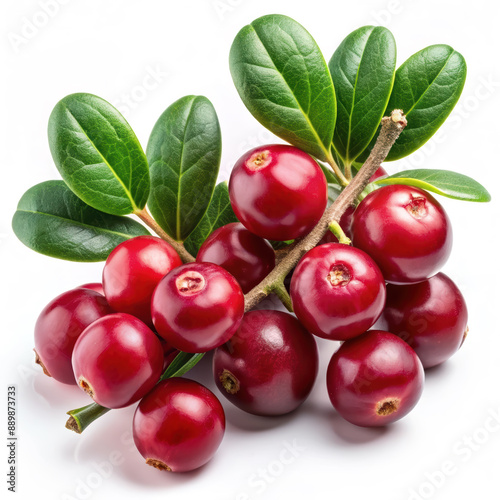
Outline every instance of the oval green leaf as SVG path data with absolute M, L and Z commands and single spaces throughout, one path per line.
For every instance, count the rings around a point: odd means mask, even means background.
M 47 181 L 30 188 L 21 198 L 13 218 L 12 227 L 17 237 L 29 248 L 43 254 L 65 260 L 84 262 L 93 262 L 105 260 L 111 251 L 119 244 L 126 240 L 137 236 L 150 234 L 145 227 L 133 220 L 126 217 L 110 215 L 92 208 L 77 197 L 66 185 L 63 181 Z
M 336 116 L 335 92 L 329 71 L 323 56 L 312 36 L 298 23 L 291 18 L 281 15 L 268 15 L 258 19 L 246 26 L 237 34 L 230 51 L 230 69 L 237 90 L 245 105 L 257 120 L 276 135 L 325 162 L 331 157 L 330 146 L 332 142 Z
M 335 89 L 337 102 L 337 120 L 333 142 L 335 148 L 348 166 L 366 149 L 375 134 L 386 109 L 393 87 L 396 63 L 396 44 L 392 33 L 384 27 L 365 26 L 356 30 L 346 37 L 332 56 L 329 66 Z
M 154 127 L 147 146 L 147 156 L 150 165 L 152 185 L 148 206 L 154 218 L 163 229 L 176 240 L 182 241 L 193 231 L 206 211 L 213 193 L 219 169 L 221 156 L 221 132 L 216 112 L 211 102 L 204 96 L 186 96 L 173 103 L 160 117 Z
M 197 226 L 184 242 L 185 248 L 194 256 L 196 256 L 202 244 L 210 234 L 221 226 L 238 221 L 231 206 L 228 190 L 227 182 L 222 182 L 217 185 L 214 191 L 209 207 Z
M 402 109 L 407 117 L 408 124 L 392 148 L 386 160 L 391 161 L 405 157 L 425 144 L 434 134 L 444 122 L 455 106 L 462 92 L 465 82 L 467 70 L 463 56 L 448 45 L 433 45 L 422 50 L 412 56 L 400 66 L 396 72 L 393 90 L 385 114 L 389 115 L 393 109 Z
M 56 105 L 49 119 L 48 133 L 51 152 L 55 163 L 61 175 L 73 192 L 89 205 L 101 211 L 116 215 L 125 215 L 144 208 L 148 197 L 150 184 L 147 160 L 142 148 L 135 134 L 125 119 L 111 104 L 100 98 L 91 94 L 80 93 L 67 96 Z
M 465 175 L 451 171 L 444 170 L 422 169 L 415 169 L 401 172 L 382 179 L 377 180 L 373 184 L 381 186 L 396 184 L 401 184 L 413 186 L 436 193 L 443 196 L 459 200 L 478 202 L 488 202 L 492 199 L 489 193 L 480 183 Z

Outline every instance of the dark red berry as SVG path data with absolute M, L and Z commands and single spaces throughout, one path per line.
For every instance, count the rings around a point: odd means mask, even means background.
M 331 359 L 327 372 L 327 387 L 331 402 L 340 415 L 351 423 L 361 426 L 382 426 L 398 420 L 410 412 L 417 403 L 423 390 L 424 374 L 422 364 L 413 350 L 398 337 L 390 333 L 378 330 L 374 330 L 344 342 Z
M 361 334 L 373 325 L 382 312 L 385 302 L 385 285 L 381 272 L 371 258 L 361 250 L 343 244 L 329 243 L 314 248 L 305 254 L 297 266 L 292 277 L 291 288 L 291 295 L 294 311 L 301 323 L 312 333 L 318 336 L 332 340 L 345 340 Z
M 174 268 L 182 264 L 181 259 L 172 247 L 166 242 L 158 238 L 150 236 L 139 236 L 126 241 L 117 246 L 109 256 L 104 267 L 103 276 L 103 284 L 105 295 L 110 305 L 117 311 L 134 315 L 150 326 L 152 325 L 151 316 L 151 297 L 156 286 L 163 277 Z
M 292 411 L 302 404 L 312 389 L 318 371 L 318 354 L 315 339 L 292 315 L 283 312 L 270 310 L 259 310 L 246 313 L 236 334 L 226 343 L 215 350 L 213 361 L 213 370 L 215 382 L 224 396 L 238 407 L 247 412 L 259 415 L 281 415 Z
M 72 369 L 71 358 L 75 343 L 85 328 L 95 321 L 113 312 L 106 300 L 101 294 L 88 289 L 78 288 L 61 294 L 49 303 L 42 311 L 35 326 L 35 344 L 36 362 L 42 366 L 44 373 L 65 384 L 75 384 L 76 382 Z
M 225 429 L 225 416 L 222 406 L 216 396 L 209 390 L 195 381 L 178 378 L 171 378 L 161 382 L 140 402 L 135 413 L 133 423 L 133 435 L 135 444 L 148 465 L 164 471 L 183 472 L 193 470 L 203 465 L 210 460 L 217 450 L 223 438 Z
M 275 253 L 269 242 L 250 232 L 241 223 L 232 223 L 221 227 L 212 233 L 204 242 L 197 255 L 197 262 L 210 262 L 221 266 L 235 277 L 245 294 L 262 281 L 275 266 Z
M 116 313 L 105 317 L 93 323 L 85 330 L 76 343 L 72 357 L 72 363 L 75 377 L 79 386 L 93 398 L 95 402 L 108 408 L 119 408 L 127 406 L 139 400 L 154 387 L 161 375 L 164 362 L 164 355 L 161 343 L 154 333 L 141 321 L 135 317 L 124 313 Z
M 429 193 L 418 188 L 401 185 L 390 185 L 372 192 L 361 202 L 355 212 L 352 225 L 353 245 L 368 253 L 379 266 L 386 280 L 393 283 L 411 283 L 424 280 L 437 273 L 450 255 L 452 244 L 452 231 L 450 222 L 443 208 Z
M 386 306 L 377 325 L 397 335 L 409 344 L 416 352 L 425 368 L 435 366 L 444 362 L 460 348 L 468 330 L 467 324 L 468 318 L 467 309 L 463 295 L 451 279 L 443 273 L 439 273 L 431 278 L 420 283 L 409 285 L 388 285 Z
M 264 238 L 283 241 L 298 238 L 310 232 L 322 216 L 327 204 L 327 184 L 324 174 L 314 159 L 299 149 L 289 145 L 266 145 L 254 149 L 244 154 L 236 163 L 229 180 L 229 192 L 231 203 L 237 217 L 248 230 Z
M 244 296 L 235 278 L 220 266 L 209 263 L 189 263 L 175 269 L 162 279 L 155 290 L 152 300 L 152 316 L 154 325 L 159 335 L 177 349 L 186 352 L 206 352 L 215 348 L 228 340 L 239 326 L 244 310 Z
M 101 293 L 99 294 L 104 295 L 104 292 L 103 287 L 101 283 L 88 283 L 77 287 L 80 288 L 87 289 L 95 291 L 98 293 Z

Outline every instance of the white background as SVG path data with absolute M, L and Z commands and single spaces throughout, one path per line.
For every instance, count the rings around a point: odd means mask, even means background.
M 402 500 L 424 498 L 455 499 L 500 497 L 500 422 L 491 427 L 493 413 L 500 419 L 500 362 L 498 236 L 499 202 L 498 147 L 500 136 L 498 121 L 500 86 L 498 28 L 499 4 L 490 0 L 461 1 L 411 0 L 316 1 L 246 0 L 201 1 L 121 0 L 1 0 L 1 175 L 0 179 L 1 319 L 2 391 L 10 384 L 17 384 L 19 404 L 18 435 L 18 497 L 45 499 L 164 498 L 217 500 L 326 498 Z M 64 429 L 65 411 L 87 404 L 87 397 L 76 388 L 64 386 L 46 378 L 34 364 L 32 331 L 38 313 L 53 296 L 82 283 L 99 280 L 103 264 L 76 264 L 48 258 L 26 249 L 13 235 L 9 224 L 19 198 L 32 184 L 59 177 L 48 148 L 45 129 L 51 109 L 59 99 L 72 92 L 92 92 L 112 102 L 123 111 L 144 146 L 157 117 L 173 101 L 186 94 L 203 94 L 210 98 L 218 111 L 223 133 L 222 177 L 226 178 L 234 161 L 248 148 L 275 140 L 246 112 L 232 84 L 227 62 L 230 45 L 240 27 L 267 13 L 285 13 L 302 23 L 313 34 L 328 60 L 339 43 L 350 31 L 368 23 L 388 26 L 397 38 L 399 63 L 418 50 L 433 43 L 448 43 L 465 55 L 469 70 L 466 87 L 457 109 L 437 140 L 431 141 L 420 154 L 386 167 L 391 173 L 403 168 L 447 168 L 470 174 L 489 188 L 495 201 L 487 205 L 441 199 L 452 220 L 455 233 L 454 252 L 444 270 L 457 282 L 467 299 L 470 315 L 470 334 L 462 350 L 445 365 L 427 373 L 426 389 L 418 406 L 408 417 L 386 429 L 361 429 L 344 422 L 332 409 L 327 396 L 323 371 L 337 344 L 321 342 L 321 369 L 313 394 L 300 410 L 284 418 L 268 419 L 247 415 L 223 402 L 227 415 L 227 433 L 219 452 L 207 466 L 193 473 L 179 475 L 162 473 L 146 466 L 130 440 L 132 408 L 109 413 L 80 436 Z M 213 388 L 208 360 L 195 370 L 193 376 Z M 6 435 L 6 396 L 2 396 L 0 437 Z M 0 463 L 7 464 L 7 447 L 1 445 Z M 298 447 L 295 456 L 283 452 L 287 444 Z M 50 17 L 43 13 L 42 4 L 52 4 Z M 7 485 L 2 471 L 2 497 Z M 449 473 L 445 477 L 439 472 L 444 466 Z M 26 28 L 31 22 L 40 27 Z

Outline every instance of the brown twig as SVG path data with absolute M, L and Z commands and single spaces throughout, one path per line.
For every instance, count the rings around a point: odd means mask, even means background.
M 376 142 L 368 158 L 356 176 L 340 194 L 333 204 L 329 207 L 311 233 L 292 246 L 287 254 L 283 256 L 271 273 L 258 285 L 245 295 L 245 311 L 249 311 L 280 286 L 286 276 L 295 266 L 305 253 L 316 246 L 328 229 L 330 223 L 339 221 L 345 211 L 362 192 L 368 183 L 371 177 L 384 161 L 393 145 L 407 124 L 406 118 L 401 110 L 393 110 L 391 116 L 382 118 L 382 127 Z
M 143 209 L 134 213 L 162 239 L 170 244 L 176 251 L 179 255 L 184 264 L 185 263 L 194 262 L 195 258 L 187 251 L 182 243 L 174 239 L 163 230 L 148 212 L 146 208 Z

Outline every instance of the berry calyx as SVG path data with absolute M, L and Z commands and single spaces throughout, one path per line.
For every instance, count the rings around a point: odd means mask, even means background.
M 385 302 L 385 285 L 382 274 L 372 259 L 364 251 L 342 244 L 328 243 L 316 247 L 305 254 L 293 273 L 290 290 L 294 311 L 301 323 L 312 333 L 318 336 L 332 340 L 345 340 L 361 334 L 373 325 L 382 312 Z
M 186 352 L 206 352 L 217 347 L 228 340 L 234 333 L 238 327 L 244 312 L 244 297 L 240 287 L 234 277 L 221 267 L 210 263 L 189 263 L 176 268 L 161 280 L 154 292 L 151 305 L 153 322 L 157 333 L 176 349 Z
M 372 192 L 362 201 L 354 213 L 352 225 L 352 240 L 354 246 L 363 250 L 371 256 L 380 268 L 386 281 L 397 284 L 406 284 L 422 281 L 434 275 L 448 259 L 452 245 L 452 231 L 449 219 L 441 205 L 429 193 L 418 188 L 402 185 L 390 185 Z
M 318 353 L 314 337 L 291 315 L 280 311 L 268 310 L 259 310 L 246 313 L 237 332 L 229 341 L 215 350 L 213 360 L 213 374 L 215 382 L 223 395 L 236 406 L 249 413 L 260 415 L 281 415 L 295 410 L 308 396 L 313 386 L 318 368 Z
M 421 363 L 414 351 L 397 336 L 385 331 L 371 330 L 358 337 L 346 341 L 333 355 L 327 370 L 327 386 L 330 399 L 333 405 L 343 418 L 358 426 L 383 426 L 396 421 L 408 414 L 418 402 L 423 391 L 424 371 Z

